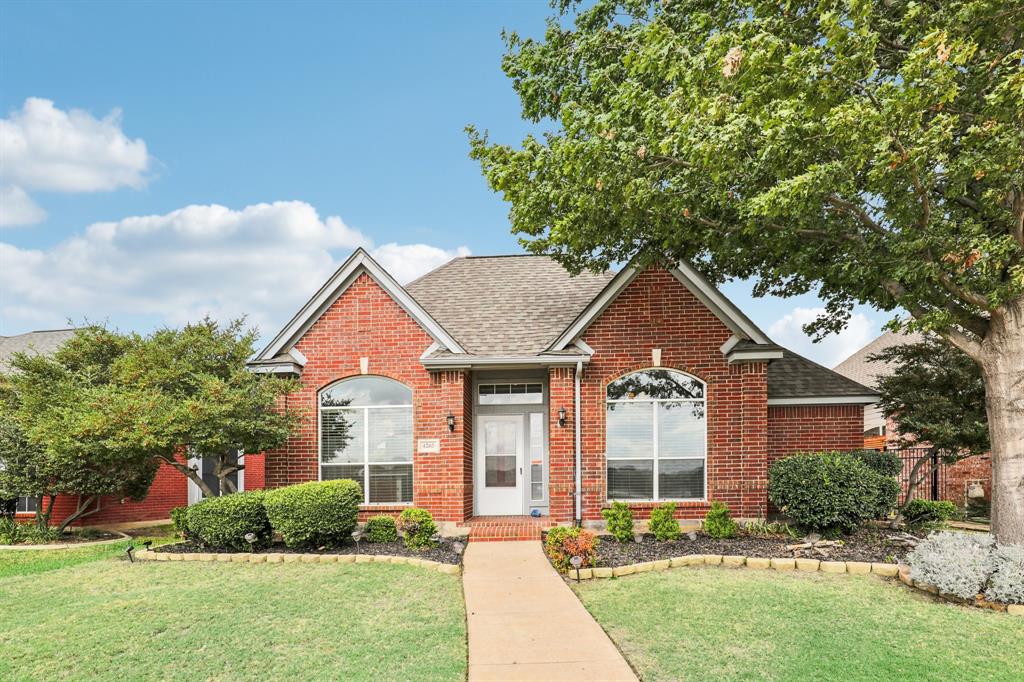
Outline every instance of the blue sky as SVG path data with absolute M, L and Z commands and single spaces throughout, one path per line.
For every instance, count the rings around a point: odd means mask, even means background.
M 472 122 L 502 142 L 516 142 L 528 132 L 510 83 L 500 71 L 503 28 L 538 37 L 550 12 L 546 2 L 236 3 L 5 3 L 0 6 L 0 104 L 5 146 L 0 167 L 0 311 L 0 334 L 9 335 L 90 318 L 144 331 L 162 324 L 179 324 L 209 312 L 222 318 L 245 312 L 267 334 L 276 330 L 355 246 L 366 246 L 403 280 L 461 253 L 483 255 L 521 251 L 507 224 L 507 206 L 487 188 L 469 152 L 463 127 Z M 813 347 L 798 329 L 820 302 L 814 297 L 751 300 L 749 282 L 723 288 L 753 319 L 779 341 L 829 365 L 869 340 L 888 316 L 863 308 L 847 333 Z

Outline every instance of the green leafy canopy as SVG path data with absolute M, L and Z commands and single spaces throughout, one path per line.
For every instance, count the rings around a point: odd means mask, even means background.
M 524 118 L 549 124 L 552 132 L 526 138 L 519 147 L 493 143 L 470 126 L 471 155 L 479 161 L 489 185 L 511 202 L 510 221 L 530 251 L 554 255 L 573 271 L 640 259 L 689 259 L 716 282 L 729 277 L 759 277 L 757 292 L 789 296 L 818 289 L 828 312 L 809 327 L 820 334 L 842 329 L 855 303 L 910 311 L 913 327 L 938 330 L 972 351 L 985 336 L 993 313 L 1024 294 L 1024 2 L 1001 0 L 720 2 L 709 0 L 600 0 L 587 8 L 562 0 L 541 41 L 508 34 L 503 68 L 521 99 Z

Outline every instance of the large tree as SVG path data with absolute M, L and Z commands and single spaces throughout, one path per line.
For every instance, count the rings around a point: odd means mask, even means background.
M 59 530 L 99 510 L 100 498 L 107 496 L 139 500 L 145 497 L 156 472 L 156 463 L 145 450 L 112 446 L 97 430 L 97 415 L 107 402 L 111 385 L 111 367 L 133 342 L 131 337 L 122 336 L 98 326 L 89 326 L 79 330 L 51 356 L 27 353 L 16 354 L 11 361 L 13 371 L 8 377 L 0 377 L 0 422 L 0 487 L 11 493 L 36 497 L 36 522 L 43 527 L 50 523 L 55 498 L 59 495 L 73 496 L 77 501 L 75 510 L 60 521 Z
M 245 468 L 238 458 L 239 453 L 257 453 L 283 444 L 296 422 L 297 412 L 282 405 L 284 397 L 295 389 L 295 381 L 250 373 L 245 363 L 254 353 L 255 330 L 246 330 L 242 319 L 223 325 L 207 319 L 180 329 L 162 328 L 134 344 L 112 368 L 114 386 L 100 418 L 101 428 L 110 444 L 129 449 L 142 449 L 187 476 L 207 497 L 236 492 L 232 477 Z M 185 460 L 212 460 L 217 487 L 207 484 L 197 466 Z
M 948 463 L 989 451 L 990 445 L 985 406 L 984 382 L 977 364 L 961 351 L 931 335 L 913 343 L 895 345 L 868 357 L 869 361 L 887 364 L 891 369 L 878 378 L 877 387 L 881 395 L 879 406 L 883 412 L 895 425 L 895 441 L 898 447 L 913 447 L 926 443 L 929 450 L 915 462 L 910 474 L 904 506 L 913 498 L 914 489 L 930 474 L 928 465 L 941 459 Z
M 471 128 L 471 147 L 490 185 L 511 202 L 510 222 L 531 251 L 555 255 L 573 271 L 631 260 L 688 259 L 712 279 L 757 277 L 756 293 L 789 296 L 817 290 L 828 312 L 807 328 L 816 335 L 843 329 L 854 303 L 910 312 L 907 327 L 936 333 L 971 357 L 983 371 L 994 462 L 993 530 L 1003 542 L 1024 543 L 1024 71 L 1024 4 L 1019 0 L 899 0 L 743 2 L 708 0 L 599 0 L 583 10 L 573 0 L 562 0 L 541 41 L 508 35 L 503 68 L 520 97 L 524 116 L 550 130 L 515 147 L 493 143 Z

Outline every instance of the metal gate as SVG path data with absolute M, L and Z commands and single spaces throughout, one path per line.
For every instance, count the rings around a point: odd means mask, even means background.
M 922 469 L 926 478 L 920 483 L 912 496 L 913 499 L 940 500 L 945 483 L 947 466 L 937 450 L 931 454 L 931 462 L 923 465 Z M 907 499 L 907 493 L 909 486 L 911 473 L 915 464 L 921 457 L 929 454 L 932 449 L 925 447 L 898 449 L 889 450 L 900 458 L 902 467 L 899 479 L 901 487 L 900 504 L 904 503 Z M 921 477 L 921 470 L 917 475 Z

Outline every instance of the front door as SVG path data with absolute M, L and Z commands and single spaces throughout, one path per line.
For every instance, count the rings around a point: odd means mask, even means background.
M 476 459 L 474 468 L 476 473 L 476 515 L 520 515 L 524 513 L 523 468 L 524 449 L 523 436 L 523 415 L 501 416 L 490 416 L 480 415 L 479 420 L 479 434 Z

